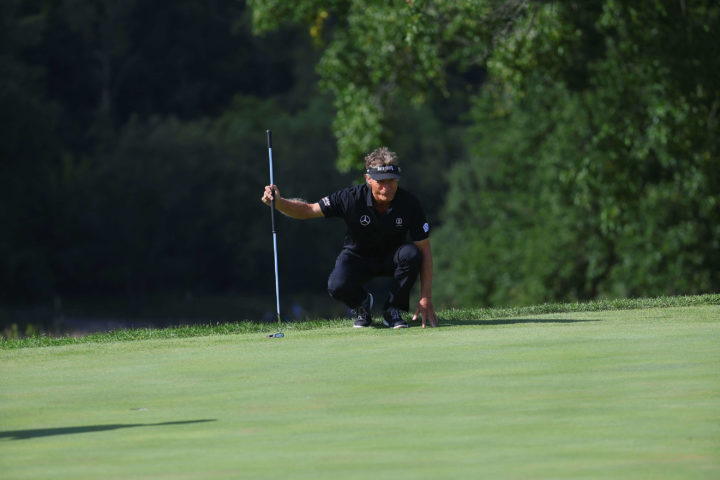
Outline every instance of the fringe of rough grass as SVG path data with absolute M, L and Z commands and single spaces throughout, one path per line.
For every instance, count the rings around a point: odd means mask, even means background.
M 703 305 L 720 305 L 720 294 L 707 294 L 703 295 L 681 296 L 665 296 L 650 298 L 599 300 L 586 302 L 546 304 L 518 307 L 451 309 L 443 311 L 440 317 L 453 323 L 457 322 L 464 323 L 521 316 L 561 313 L 593 312 L 598 311 L 644 309 L 656 308 L 683 307 Z
M 0 350 L 9 349 L 58 346 L 91 343 L 103 344 L 108 343 L 160 339 L 170 339 L 225 335 L 264 334 L 271 334 L 277 332 L 277 324 L 244 320 L 235 322 L 175 326 L 157 329 L 149 328 L 141 328 L 121 329 L 103 332 L 98 332 L 80 336 L 68 336 L 54 337 L 46 335 L 39 335 L 22 338 L 8 339 L 0 338 Z M 343 327 L 351 325 L 348 319 L 316 319 L 283 324 L 283 331 L 295 331 Z
M 708 294 L 689 296 L 667 296 L 652 298 L 601 300 L 579 303 L 561 303 L 519 307 L 450 309 L 437 312 L 440 325 L 465 324 L 480 324 L 484 321 L 521 316 L 557 313 L 565 313 L 695 306 L 700 305 L 720 305 L 720 294 Z M 16 339 L 0 339 L 0 350 L 68 345 L 87 343 L 102 343 L 125 342 L 142 340 L 184 338 L 221 335 L 270 334 L 275 332 L 277 325 L 245 320 L 237 322 L 172 327 L 159 329 L 142 328 L 138 329 L 125 329 L 95 333 L 77 337 L 68 336 L 56 337 L 41 335 Z M 286 323 L 282 327 L 285 332 L 334 328 L 349 328 L 352 322 L 347 319 L 337 318 L 335 319 L 316 319 Z

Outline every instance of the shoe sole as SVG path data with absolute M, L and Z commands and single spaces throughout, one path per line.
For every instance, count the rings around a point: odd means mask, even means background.
M 368 328 L 371 326 L 369 325 L 353 325 L 353 328 Z
M 383 321 L 383 325 L 389 328 L 398 329 L 404 328 L 408 328 L 408 325 L 406 324 L 402 325 L 398 325 L 391 327 L 390 326 L 386 321 Z

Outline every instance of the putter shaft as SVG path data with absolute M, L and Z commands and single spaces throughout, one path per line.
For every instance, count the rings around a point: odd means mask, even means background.
M 281 338 L 285 336 L 282 333 L 282 326 L 280 310 L 279 291 L 278 257 L 277 240 L 277 234 L 275 224 L 275 192 L 273 188 L 273 197 L 271 201 L 271 223 L 273 239 L 274 261 L 275 284 L 276 300 L 276 306 L 278 326 L 278 333 L 268 336 L 274 338 Z M 271 130 L 266 130 L 267 138 L 269 165 L 270 184 L 274 186 L 274 181 L 272 151 L 272 137 Z

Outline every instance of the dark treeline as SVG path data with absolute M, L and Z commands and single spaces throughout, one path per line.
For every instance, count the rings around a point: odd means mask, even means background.
M 250 33 L 247 9 L 235 0 L 210 2 L 84 1 L 49 2 L 12 0 L 2 3 L 0 94 L 0 300 L 7 306 L 50 305 L 54 298 L 103 296 L 144 297 L 166 294 L 272 293 L 272 251 L 268 210 L 258 200 L 268 176 L 265 128 L 276 129 L 276 178 L 311 198 L 324 194 L 328 184 L 351 181 L 334 170 L 335 147 L 330 130 L 332 106 L 314 87 L 314 47 L 296 28 L 258 38 Z M 281 223 L 284 261 L 284 287 L 289 291 L 322 281 L 312 263 L 324 249 L 333 250 L 342 237 L 326 232 L 328 225 L 314 224 L 299 233 L 293 222 Z

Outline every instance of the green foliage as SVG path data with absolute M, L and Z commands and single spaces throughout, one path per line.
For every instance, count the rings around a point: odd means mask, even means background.
M 338 145 L 338 167 L 345 171 L 362 164 L 362 154 L 388 140 L 382 131 L 391 125 L 392 112 L 404 105 L 422 105 L 434 89 L 448 95 L 447 69 L 464 70 L 483 61 L 491 50 L 497 35 L 511 27 L 517 16 L 527 8 L 524 2 L 486 1 L 468 2 L 446 2 L 426 0 L 389 2 L 376 0 L 346 2 L 313 0 L 293 2 L 255 0 L 248 3 L 253 9 L 254 27 L 260 32 L 275 29 L 286 23 L 299 23 L 307 26 L 311 35 L 327 45 L 317 67 L 321 86 L 332 94 L 337 112 L 333 126 Z
M 408 187 L 419 195 L 434 227 L 437 301 L 457 305 L 527 303 L 607 297 L 716 291 L 720 287 L 719 64 L 720 7 L 714 2 L 599 0 L 580 2 L 381 0 L 253 0 L 247 3 L 221 0 L 203 6 L 194 1 L 48 2 L 9 0 L 0 5 L 0 232 L 0 300 L 17 304 L 67 294 L 157 294 L 162 292 L 272 290 L 266 211 L 256 198 L 267 178 L 264 130 L 276 131 L 276 177 L 284 194 L 314 200 L 351 181 L 344 173 L 359 166 L 364 152 L 385 143 L 400 153 Z M 325 276 L 341 240 L 342 228 L 332 222 L 293 222 L 280 218 L 281 267 L 286 289 L 324 290 Z
M 555 130 L 555 124 L 562 120 L 577 120 L 579 112 L 564 102 L 566 94 L 561 90 L 544 89 L 541 95 L 529 95 L 522 108 L 509 114 L 498 104 L 501 91 L 488 88 L 473 109 L 474 126 L 467 132 L 474 145 L 472 161 L 458 164 L 453 168 L 445 212 L 445 222 L 435 236 L 438 279 L 435 289 L 442 301 L 466 305 L 480 302 L 495 305 L 511 303 L 532 303 L 547 300 L 548 285 L 552 285 L 558 294 L 565 293 L 570 299 L 589 298 L 582 273 L 583 265 L 572 265 L 578 254 L 579 241 L 587 232 L 580 214 L 567 207 L 564 186 L 557 182 L 562 166 L 559 159 L 576 153 L 560 142 L 547 140 L 561 133 Z M 548 106 L 564 104 L 568 110 L 547 116 Z
M 549 299 L 569 300 L 608 296 L 714 291 L 720 283 L 717 247 L 720 242 L 720 200 L 717 181 L 720 130 L 715 117 L 720 101 L 716 77 L 720 69 L 718 49 L 707 34 L 719 31 L 718 8 L 700 4 L 680 13 L 679 5 L 651 4 L 635 7 L 625 3 L 609 1 L 580 13 L 571 6 L 548 5 L 498 45 L 489 65 L 492 80 L 473 110 L 473 161 L 455 168 L 448 200 L 449 222 L 439 236 L 442 244 L 453 244 L 453 251 L 441 250 L 440 261 L 443 298 L 463 303 L 532 303 Z M 603 48 L 587 43 L 583 38 L 599 38 Z
M 615 0 L 596 0 L 589 2 L 475 2 L 397 1 L 331 2 L 303 1 L 280 7 L 278 2 L 252 1 L 254 25 L 265 32 L 287 22 L 304 24 L 325 48 L 317 68 L 323 87 L 333 95 L 337 112 L 333 126 L 338 142 L 338 165 L 345 170 L 360 163 L 361 153 L 393 134 L 394 113 L 409 105 L 423 105 L 436 91 L 450 97 L 458 86 L 449 84 L 453 72 L 486 65 L 490 79 L 477 96 L 466 137 L 472 159 L 458 164 L 451 177 L 443 228 L 437 232 L 438 272 L 437 288 L 443 301 L 463 303 L 532 303 L 548 299 L 582 299 L 606 296 L 712 291 L 718 287 L 720 229 L 718 171 L 719 50 L 717 38 L 720 9 L 714 2 L 635 2 Z

